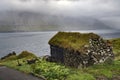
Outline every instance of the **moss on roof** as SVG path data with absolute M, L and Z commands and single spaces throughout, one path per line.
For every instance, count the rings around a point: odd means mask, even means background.
M 55 46 L 57 46 L 65 48 L 77 50 L 81 50 L 81 49 L 84 45 L 88 45 L 89 43 L 89 39 L 94 38 L 99 38 L 100 36 L 96 34 L 92 33 L 86 33 L 72 32 L 58 32 L 55 36 L 50 39 L 49 44 Z

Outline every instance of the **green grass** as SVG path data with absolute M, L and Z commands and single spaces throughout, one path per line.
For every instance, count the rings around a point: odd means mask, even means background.
M 111 39 L 111 41 L 113 45 L 113 50 L 116 58 L 114 59 L 119 60 L 120 60 L 120 38 L 116 38 L 118 39 Z
M 30 73 L 31 71 L 31 66 L 26 64 L 27 63 L 26 60 L 29 59 L 36 58 L 36 54 L 35 56 L 33 53 L 26 51 L 21 52 L 19 55 L 14 55 L 6 58 L 2 60 L 0 60 L 0 65 L 4 65 L 8 67 L 16 69 L 22 71 L 26 73 Z M 22 66 L 18 66 L 18 60 L 21 65 L 22 63 Z
M 79 73 L 72 74 L 68 76 L 66 80 L 97 80 L 94 78 L 95 77 L 90 74 L 86 73 L 82 73 L 78 72 Z
M 21 59 L 19 60 L 22 65 L 23 66 L 18 66 L 17 60 L 8 61 L 2 62 L 2 65 L 4 65 L 8 67 L 13 68 L 20 71 L 27 73 L 31 73 L 31 69 L 30 65 L 28 65 L 25 63 L 23 63 L 23 59 Z
M 96 34 L 92 33 L 85 33 L 71 32 L 59 32 L 52 38 L 51 39 L 49 42 L 50 46 L 51 45 L 57 46 L 70 49 L 79 50 L 77 51 L 81 50 L 81 47 L 85 46 L 83 45 L 88 45 L 89 43 L 89 39 L 92 38 L 96 38 L 100 37 Z
M 28 59 L 23 58 L 21 59 L 19 59 L 19 62 L 23 65 L 21 66 L 16 66 L 18 65 L 17 60 L 13 60 L 7 61 L 2 62 L 2 65 L 4 65 L 8 67 L 16 69 L 25 73 L 32 73 L 37 76 L 40 77 L 41 77 L 41 76 L 46 78 L 48 80 L 64 80 L 70 73 L 70 69 L 65 67 L 66 66 L 55 64 L 57 63 L 52 63 L 45 61 L 40 58 L 39 61 L 38 61 L 34 64 L 31 65 L 27 64 L 25 63 L 27 62 L 22 62 Z
M 120 61 L 114 61 L 113 64 L 104 64 L 106 63 L 102 64 L 94 65 L 88 68 L 84 69 L 83 70 L 83 71 L 93 75 L 96 76 L 101 76 L 99 75 L 105 76 L 109 78 L 112 78 L 113 75 L 120 75 L 120 66 L 119 68 L 120 64 Z
M 113 39 L 111 40 L 113 45 L 113 48 L 116 52 L 120 52 L 120 38 L 116 38 L 118 39 Z
M 2 65 L 4 65 L 18 70 L 26 73 L 32 73 L 37 76 L 39 77 L 43 76 L 44 77 L 48 80 L 93 80 L 97 79 L 94 77 L 100 76 L 104 76 L 110 79 L 112 78 L 112 76 L 116 75 L 120 75 L 120 61 L 115 61 L 111 64 L 104 64 L 94 65 L 90 67 L 81 69 L 77 69 L 66 67 L 63 65 L 55 63 L 48 62 L 40 58 L 39 57 L 39 62 L 38 60 L 35 64 L 29 65 L 25 63 L 27 62 L 22 62 L 28 59 L 24 58 L 21 58 L 23 59 L 19 59 L 19 62 L 23 65 L 21 66 L 17 66 L 17 60 L 13 60 L 7 61 L 2 62 Z
M 53 63 L 47 62 L 43 60 L 41 60 L 41 61 L 35 64 L 33 70 L 35 74 L 41 75 L 45 77 L 46 79 L 51 80 L 64 80 L 70 73 L 70 69 L 65 67 L 66 66 L 55 64 L 57 63 Z M 33 66 L 33 65 L 32 64 L 32 66 Z
M 22 52 L 17 56 L 19 58 L 17 59 L 26 58 L 35 58 L 37 56 L 32 53 L 27 51 L 24 51 Z
M 13 56 L 10 56 L 2 60 L 2 63 L 4 61 L 15 60 L 17 59 L 17 56 L 15 55 L 11 55 Z

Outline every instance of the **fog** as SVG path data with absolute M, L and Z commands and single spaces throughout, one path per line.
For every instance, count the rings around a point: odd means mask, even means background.
M 66 17 L 70 17 L 78 19 L 81 19 L 81 17 L 84 18 L 82 17 L 87 17 L 91 19 L 97 19 L 94 21 L 98 20 L 103 23 L 108 27 L 111 29 L 120 29 L 119 24 L 120 26 L 120 8 L 119 10 L 120 4 L 120 0 L 1 0 L 0 5 L 0 14 L 1 12 L 12 11 L 17 11 L 21 12 L 26 11 L 40 14 L 41 13 L 47 15 L 57 16 L 59 17 L 63 16 Z M 101 26 L 101 29 L 104 29 L 104 26 Z M 79 28 L 77 29 L 81 29 L 83 28 Z M 98 29 L 98 27 L 95 28 Z M 59 30 L 58 27 L 57 29 Z M 7 22 L 9 22 L 8 20 Z M 85 29 L 87 29 L 86 27 Z M 87 25 L 87 22 L 86 23 Z

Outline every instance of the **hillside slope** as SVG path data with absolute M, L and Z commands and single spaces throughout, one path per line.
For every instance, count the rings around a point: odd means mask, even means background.
M 46 30 L 48 31 L 55 30 L 59 31 L 58 30 L 62 31 L 60 30 L 86 30 L 91 29 L 89 30 L 102 29 L 112 29 L 104 23 L 99 20 L 95 18 L 84 16 L 78 17 L 74 17 L 59 15 L 55 15 L 40 13 L 33 12 L 27 11 L 3 11 L 5 12 L 0 12 L 1 16 L 0 14 L 0 31 L 42 31 Z

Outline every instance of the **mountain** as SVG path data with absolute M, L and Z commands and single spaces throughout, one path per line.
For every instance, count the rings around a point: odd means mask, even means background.
M 120 17 L 118 16 L 112 16 L 114 17 L 109 17 L 101 19 L 100 20 L 108 25 L 108 26 L 116 28 L 118 30 L 120 30 Z
M 52 15 L 48 13 L 48 14 L 34 12 L 26 11 L 4 11 L 0 12 L 0 31 L 47 31 L 45 30 L 50 31 L 58 30 L 56 31 L 69 30 L 86 30 L 91 29 L 89 30 L 102 29 L 111 29 L 111 28 L 99 20 L 94 18 L 84 16 L 78 17 L 77 18 L 68 16 L 58 15 Z

